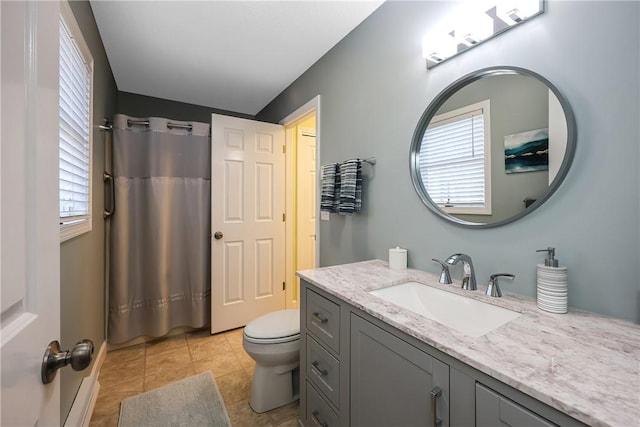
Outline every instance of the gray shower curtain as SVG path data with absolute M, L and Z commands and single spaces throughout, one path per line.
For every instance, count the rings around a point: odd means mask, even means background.
M 210 322 L 210 153 L 209 123 L 181 122 L 158 118 L 136 118 L 116 114 L 113 126 L 113 167 L 115 198 L 115 212 L 111 219 L 108 341 L 112 343 L 124 342 L 139 336 L 155 337 L 165 335 L 170 329 L 182 326 L 201 327 Z M 173 126 L 192 125 L 192 130 Z

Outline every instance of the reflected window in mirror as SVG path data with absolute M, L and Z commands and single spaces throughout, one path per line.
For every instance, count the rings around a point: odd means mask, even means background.
M 420 173 L 423 184 L 433 201 L 446 212 L 452 214 L 468 214 L 491 215 L 491 167 L 490 100 L 479 102 L 439 114 L 432 119 L 425 133 L 420 147 L 419 164 Z

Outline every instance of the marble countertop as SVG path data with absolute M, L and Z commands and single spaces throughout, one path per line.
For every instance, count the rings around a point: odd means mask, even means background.
M 387 262 L 372 260 L 356 263 L 299 271 L 298 276 L 348 303 L 463 362 L 591 426 L 640 426 L 640 326 L 626 321 L 570 308 L 568 314 L 553 314 L 537 309 L 535 299 L 503 291 L 502 299 L 484 296 L 484 287 L 478 285 L 479 291 L 465 291 L 456 286 L 438 284 L 438 275 L 411 269 L 400 271 L 389 270 Z M 478 338 L 473 338 L 368 293 L 370 291 L 406 282 L 415 281 L 523 313 L 520 317 Z

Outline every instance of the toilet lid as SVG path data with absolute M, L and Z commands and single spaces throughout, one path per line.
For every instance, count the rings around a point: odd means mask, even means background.
M 249 323 L 244 329 L 244 333 L 247 337 L 257 339 L 268 339 L 289 337 L 299 334 L 300 330 L 299 309 L 291 309 L 289 310 L 283 310 L 272 312 L 257 318 Z

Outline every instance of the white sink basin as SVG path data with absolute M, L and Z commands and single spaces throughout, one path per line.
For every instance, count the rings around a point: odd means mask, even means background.
M 445 291 L 429 286 L 415 282 L 407 282 L 402 284 L 378 290 L 370 291 L 369 293 L 435 321 L 472 337 L 479 337 L 499 327 L 520 316 L 520 313 Z

